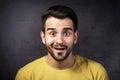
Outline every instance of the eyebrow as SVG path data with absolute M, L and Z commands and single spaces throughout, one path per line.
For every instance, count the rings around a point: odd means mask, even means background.
M 55 30 L 55 28 L 48 28 L 47 31 L 50 30 Z
M 70 28 L 65 28 L 62 30 L 71 30 L 72 31 L 74 29 Z
M 74 29 L 70 28 L 63 28 L 63 30 L 71 30 L 72 31 Z M 54 28 L 48 28 L 47 31 L 52 30 L 57 30 Z

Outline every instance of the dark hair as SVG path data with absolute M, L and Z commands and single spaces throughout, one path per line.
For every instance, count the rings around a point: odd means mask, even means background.
M 77 27 L 78 23 L 78 20 L 76 14 L 71 8 L 61 5 L 55 5 L 57 6 L 53 6 L 48 9 L 45 13 L 45 14 L 42 15 L 42 25 L 43 23 L 42 27 L 42 31 L 45 32 L 45 26 L 44 28 L 46 20 L 50 17 L 52 16 L 53 17 L 61 19 L 68 18 L 70 18 L 72 21 L 74 26 L 72 27 L 74 27 L 74 31 L 76 31 L 78 26 Z

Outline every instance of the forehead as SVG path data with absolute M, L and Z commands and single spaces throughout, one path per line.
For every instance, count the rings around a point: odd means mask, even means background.
M 54 28 L 58 29 L 63 28 L 72 28 L 73 30 L 73 23 L 71 19 L 69 18 L 59 19 L 54 17 L 50 17 L 46 20 L 45 25 L 45 29 L 50 28 Z

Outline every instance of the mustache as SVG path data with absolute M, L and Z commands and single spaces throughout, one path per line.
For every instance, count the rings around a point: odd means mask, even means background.
M 67 49 L 67 46 L 62 44 L 52 44 L 51 46 L 54 48 L 63 48 Z

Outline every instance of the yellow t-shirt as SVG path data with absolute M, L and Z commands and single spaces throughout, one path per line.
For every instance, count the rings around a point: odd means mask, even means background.
M 45 58 L 45 57 L 40 58 L 28 64 L 19 70 L 16 76 L 15 80 L 108 80 L 108 76 L 105 69 L 104 69 L 102 65 L 94 61 L 81 57 L 77 55 L 76 57 L 76 61 L 74 65 L 71 67 L 67 69 L 62 70 L 58 70 L 51 67 L 46 63 Z

